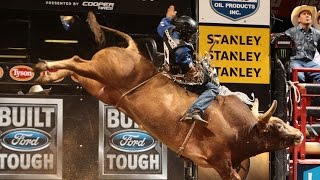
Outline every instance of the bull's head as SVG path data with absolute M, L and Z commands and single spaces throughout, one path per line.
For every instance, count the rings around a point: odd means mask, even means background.
M 268 111 L 263 114 L 258 114 L 258 100 L 256 99 L 253 105 L 252 112 L 257 119 L 256 126 L 258 131 L 258 135 L 256 140 L 259 146 L 263 146 L 263 148 L 269 150 L 273 150 L 282 149 L 290 146 L 297 145 L 301 143 L 303 139 L 303 134 L 297 129 L 284 122 L 284 121 L 276 117 L 272 116 L 275 111 L 277 107 L 277 101 L 274 100 L 271 106 Z

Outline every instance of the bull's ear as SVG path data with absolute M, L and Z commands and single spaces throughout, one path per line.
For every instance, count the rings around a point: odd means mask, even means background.
M 259 111 L 258 113 L 259 105 L 259 100 L 256 98 L 253 103 L 252 108 L 251 110 L 255 118 L 258 118 L 259 116 Z
M 268 111 L 258 117 L 259 122 L 260 121 L 264 121 L 262 122 L 268 123 L 268 122 L 270 118 L 273 114 L 275 111 L 277 107 L 277 102 L 278 101 L 274 100 L 271 106 Z

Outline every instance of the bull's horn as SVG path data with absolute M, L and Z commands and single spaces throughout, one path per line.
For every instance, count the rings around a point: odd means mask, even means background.
M 253 106 L 252 104 L 252 109 L 251 110 L 255 118 L 258 118 L 259 116 L 258 107 L 259 109 L 259 100 L 256 98 L 254 101 Z
M 270 118 L 273 114 L 275 111 L 277 107 L 277 102 L 278 101 L 274 100 L 271 106 L 268 111 L 258 117 L 258 120 L 264 121 L 266 123 L 268 122 Z

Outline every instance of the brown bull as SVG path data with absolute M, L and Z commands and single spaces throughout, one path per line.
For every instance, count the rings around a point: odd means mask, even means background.
M 116 106 L 134 120 L 156 138 L 165 144 L 172 150 L 177 152 L 184 141 L 190 129 L 190 124 L 179 121 L 188 108 L 197 97 L 194 93 L 188 93 L 178 85 L 159 72 L 152 63 L 140 54 L 136 45 L 130 36 L 122 32 L 102 26 L 102 29 L 114 32 L 128 41 L 128 48 L 112 47 L 104 48 L 96 53 L 90 61 L 84 60 L 77 56 L 63 60 L 51 62 L 42 61 L 35 65 L 35 70 L 44 71 L 51 69 L 58 69 L 59 71 L 41 76 L 36 81 L 40 83 L 48 83 L 66 76 L 73 75 L 88 92 L 105 103 Z M 300 143 L 303 137 L 300 131 L 286 124 L 281 120 L 271 116 L 276 108 L 275 101 L 269 110 L 264 115 L 259 115 L 257 107 L 254 108 L 254 113 L 242 102 L 235 96 L 218 96 L 205 112 L 204 116 L 208 121 L 208 126 L 196 125 L 186 145 L 182 155 L 202 167 L 214 168 L 224 180 L 241 179 L 234 168 L 244 160 L 259 153 L 286 148 Z M 89 19 L 95 20 L 94 14 L 89 13 Z

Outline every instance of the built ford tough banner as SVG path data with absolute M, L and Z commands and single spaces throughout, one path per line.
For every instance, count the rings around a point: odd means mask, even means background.
M 62 99 L 17 98 L 0 98 L 0 179 L 62 179 Z
M 100 122 L 99 129 L 99 175 L 101 179 L 123 179 L 127 180 L 132 179 L 167 179 L 167 148 L 144 130 L 139 129 L 139 126 L 123 113 L 112 106 L 109 106 L 100 102 L 99 107 Z

